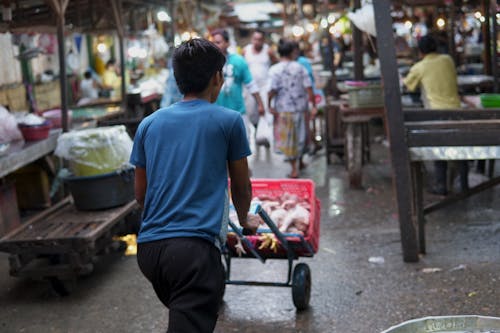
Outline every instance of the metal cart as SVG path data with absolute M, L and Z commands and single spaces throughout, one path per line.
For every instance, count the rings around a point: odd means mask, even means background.
M 299 263 L 293 267 L 293 261 L 301 257 L 313 257 L 318 250 L 319 240 L 320 214 L 320 201 L 314 196 L 314 183 L 309 180 L 263 180 L 252 180 L 253 195 L 257 196 L 263 193 L 267 194 L 271 192 L 279 194 L 285 192 L 294 193 L 308 200 L 311 205 L 309 227 L 306 236 L 292 233 L 282 233 L 266 212 L 259 205 L 256 211 L 261 217 L 269 229 L 259 230 L 257 235 L 243 235 L 241 228 L 236 226 L 233 222 L 229 222 L 230 230 L 223 253 L 226 267 L 226 284 L 241 285 L 287 287 L 291 287 L 293 302 L 298 311 L 304 310 L 309 306 L 311 287 L 311 271 L 307 263 Z M 255 258 L 264 263 L 269 259 L 283 259 L 288 261 L 288 270 L 286 282 L 277 282 L 234 280 L 230 279 L 232 258 Z M 278 242 L 277 249 L 261 248 L 263 234 L 274 235 Z M 240 255 L 235 247 L 239 238 L 246 253 Z

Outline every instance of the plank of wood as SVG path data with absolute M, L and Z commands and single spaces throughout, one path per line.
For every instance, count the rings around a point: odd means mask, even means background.
M 417 231 L 416 226 L 413 222 L 411 213 L 412 205 L 412 193 L 410 163 L 407 145 L 405 139 L 406 135 L 404 127 L 400 92 L 398 68 L 396 58 L 393 35 L 391 11 L 391 1 L 387 0 L 379 0 L 373 2 L 377 35 L 377 45 L 378 49 L 384 88 L 384 97 L 388 127 L 388 135 L 390 143 L 392 167 L 394 171 L 394 181 L 397 198 L 397 202 L 401 240 L 403 251 L 403 260 L 407 262 L 415 262 L 419 260 L 418 253 Z
M 499 130 L 500 130 L 500 119 L 469 119 L 467 120 L 439 120 L 419 121 L 415 121 L 405 122 L 404 124 L 407 129 L 428 129 L 439 128 L 462 129 L 477 130 L 493 128 Z
M 483 129 L 479 131 L 448 129 L 438 129 L 434 130 L 411 130 L 407 132 L 407 143 L 409 147 L 421 147 L 452 146 L 493 146 L 500 145 L 500 131 L 497 129 Z
M 424 121 L 431 120 L 429 121 L 444 120 L 457 120 L 480 119 L 500 119 L 500 109 L 467 109 L 445 110 L 438 110 L 416 109 L 408 110 L 410 109 L 404 109 L 403 112 L 405 122 L 414 121 Z

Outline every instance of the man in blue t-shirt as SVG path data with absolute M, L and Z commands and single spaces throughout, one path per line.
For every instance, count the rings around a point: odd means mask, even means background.
M 137 201 L 144 207 L 138 242 L 137 258 L 140 269 L 152 284 L 158 297 L 169 309 L 169 332 L 212 332 L 216 323 L 219 306 L 222 301 L 225 277 L 221 259 L 220 247 L 226 238 L 229 202 L 227 177 L 229 172 L 232 199 L 241 225 L 254 234 L 258 226 L 258 217 L 248 213 L 251 197 L 251 185 L 246 157 L 251 154 L 245 132 L 244 124 L 238 112 L 212 104 L 216 100 L 223 83 L 222 69 L 226 58 L 215 45 L 205 39 L 194 39 L 184 43 L 174 51 L 173 60 L 174 75 L 183 99 L 169 107 L 160 109 L 143 120 L 138 127 L 130 160 L 135 166 L 135 192 Z
M 213 31 L 211 35 L 214 43 L 222 52 L 226 58 L 226 62 L 223 68 L 224 79 L 225 81 L 217 99 L 216 104 L 238 111 L 244 119 L 247 135 L 249 134 L 251 124 L 246 113 L 243 92 L 243 84 L 257 101 L 259 115 L 265 115 L 264 105 L 259 93 L 259 87 L 253 80 L 246 60 L 241 56 L 237 54 L 228 53 L 229 43 L 229 35 L 227 31 L 222 29 L 218 29 Z

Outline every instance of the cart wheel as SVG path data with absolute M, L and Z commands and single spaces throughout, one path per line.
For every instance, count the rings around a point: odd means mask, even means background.
M 293 302 L 298 311 L 304 310 L 308 307 L 310 298 L 311 284 L 311 274 L 310 269 L 308 265 L 304 263 L 300 263 L 295 266 L 293 273 L 292 288 L 292 294 Z
M 74 281 L 68 280 L 70 281 L 61 280 L 60 278 L 56 277 L 49 277 L 48 280 L 50 282 L 51 286 L 56 293 L 62 297 L 69 296 L 69 295 L 73 289 L 74 285 Z

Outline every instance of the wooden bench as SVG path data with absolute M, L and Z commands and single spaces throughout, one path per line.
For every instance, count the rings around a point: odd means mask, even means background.
M 0 239 L 0 251 L 9 253 L 10 272 L 12 276 L 49 280 L 56 291 L 63 295 L 68 293 L 66 281 L 74 282 L 79 275 L 89 274 L 93 269 L 93 264 L 97 255 L 107 252 L 113 244 L 112 237 L 119 234 L 131 233 L 135 229 L 140 218 L 139 206 L 135 200 L 119 207 L 97 211 L 80 211 L 75 208 L 69 196 L 55 205 L 43 211 L 10 232 Z

